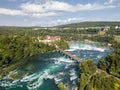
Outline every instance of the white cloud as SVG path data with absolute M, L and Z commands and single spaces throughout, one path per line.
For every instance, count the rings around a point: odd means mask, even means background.
M 46 2 L 39 4 L 41 3 L 37 4 L 39 3 L 35 4 L 37 3 L 31 3 L 29 2 L 21 4 L 21 9 L 25 12 L 29 14 L 33 14 L 29 16 L 38 17 L 43 17 L 52 16 L 59 15 L 59 13 L 70 12 L 86 11 L 96 10 L 105 9 L 111 8 L 115 8 L 115 7 L 114 5 L 96 4 L 86 3 L 88 4 L 78 4 L 74 5 L 64 2 L 62 2 L 54 0 L 46 0 Z
M 89 3 L 85 4 L 79 4 L 81 3 L 74 5 L 70 4 L 65 2 L 53 0 L 45 0 L 44 3 L 29 3 L 31 2 L 24 3 L 20 5 L 21 10 L 13 10 L 4 8 L 0 8 L 0 14 L 11 15 L 27 15 L 33 17 L 41 18 L 42 17 L 55 16 L 56 14 L 56 16 L 64 13 L 65 12 L 74 12 L 85 11 L 98 10 L 103 9 L 114 8 L 117 6 L 105 4 L 101 5 L 103 4 L 98 4 L 92 3 L 94 4 Z M 114 0 L 108 0 L 112 2 Z M 13 1 L 17 1 L 15 0 L 10 0 Z
M 111 4 L 119 0 L 109 0 L 110 5 Z
M 21 8 L 26 12 L 43 12 L 43 7 L 40 5 L 28 3 L 25 3 L 21 5 Z
M 112 4 L 120 4 L 120 0 L 108 0 L 104 3 L 109 5 Z
M 54 16 L 58 14 L 54 12 L 47 12 L 45 13 L 34 13 L 30 16 L 35 17 L 41 17 Z
M 29 12 L 45 12 L 50 11 L 48 12 L 53 11 L 61 11 L 59 12 L 63 11 L 72 12 L 80 11 L 91 10 L 95 10 L 108 8 L 112 8 L 116 7 L 112 5 L 109 5 L 105 6 L 107 5 L 95 4 L 89 4 L 91 3 L 85 4 L 79 4 L 73 5 L 65 2 L 55 1 L 48 1 L 43 4 L 39 4 L 25 3 L 21 5 L 21 7 L 24 11 Z
M 105 6 L 107 5 L 94 4 L 90 4 L 82 5 L 80 4 L 76 7 L 77 11 L 82 11 L 89 10 L 87 11 L 94 10 L 106 9 L 111 8 L 115 8 L 115 6 L 111 5 Z
M 67 3 L 55 1 L 49 1 L 43 4 L 38 4 L 26 3 L 22 4 L 21 7 L 24 11 L 29 12 L 42 12 L 55 11 L 72 11 L 70 10 L 74 7 L 73 6 Z
M 0 8 L 0 14 L 9 15 L 14 15 L 12 16 L 19 15 L 27 15 L 27 14 L 19 10 L 14 10 L 2 8 Z

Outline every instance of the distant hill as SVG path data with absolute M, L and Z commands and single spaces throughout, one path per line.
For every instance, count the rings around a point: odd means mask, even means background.
M 91 22 L 93 21 L 89 22 L 91 21 L 87 22 L 83 22 L 77 23 L 66 24 L 55 26 L 44 27 L 40 26 L 0 26 L 0 28 L 9 29 L 19 29 L 17 28 L 21 29 L 19 28 L 25 29 L 38 28 L 70 28 L 83 27 L 95 27 L 99 26 L 97 27 L 102 26 L 114 26 L 119 25 L 120 27 L 120 20 L 119 22 L 115 21 L 114 22 L 110 21 L 112 22 L 104 21 L 97 21 Z
M 65 28 L 69 28 L 82 27 L 88 27 L 101 26 L 113 26 L 120 25 L 120 22 L 106 22 L 102 21 L 104 22 L 100 21 L 102 22 L 88 22 L 74 23 L 68 24 L 56 26 L 55 27 Z

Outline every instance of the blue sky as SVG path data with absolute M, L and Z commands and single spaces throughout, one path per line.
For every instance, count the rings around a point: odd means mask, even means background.
M 89 21 L 120 21 L 120 0 L 0 0 L 0 26 L 52 26 L 64 24 L 80 22 Z

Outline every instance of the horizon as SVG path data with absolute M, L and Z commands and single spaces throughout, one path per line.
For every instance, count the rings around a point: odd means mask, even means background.
M 42 27 L 49 27 L 62 25 L 67 24 L 75 23 L 90 22 L 103 22 L 101 21 L 110 22 L 120 22 L 120 14 L 119 10 L 120 6 L 120 0 L 91 0 L 93 1 L 85 0 L 46 0 L 1 0 L 0 7 L 0 17 L 1 23 L 0 21 L 0 26 L 9 26 L 28 27 L 35 27 L 33 26 Z
M 19 27 L 23 28 L 21 27 L 29 28 L 33 28 L 31 27 L 37 28 L 35 27 L 42 28 L 49 28 L 58 27 L 59 29 L 59 25 L 60 26 L 64 25 L 62 26 L 66 25 L 75 24 L 88 23 L 92 23 L 96 22 L 97 23 L 102 23 L 100 22 L 105 23 L 103 22 L 108 23 L 120 23 L 120 21 L 84 21 L 82 22 L 76 22 L 63 24 L 52 26 L 15 26 L 9 25 L 11 26 L 7 25 L 1 26 L 0 27 Z

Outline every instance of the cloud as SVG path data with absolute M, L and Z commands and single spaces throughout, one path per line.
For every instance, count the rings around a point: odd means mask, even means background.
M 21 8 L 26 12 L 43 12 L 43 7 L 40 5 L 28 3 L 25 3 L 21 5 Z
M 97 4 L 94 3 L 94 4 L 89 3 L 85 4 L 79 4 L 73 5 L 65 2 L 53 0 L 46 0 L 46 2 L 39 4 L 41 3 L 31 3 L 29 2 L 21 4 L 21 6 L 20 6 L 23 11 L 30 14 L 33 14 L 29 16 L 37 17 L 41 17 L 52 16 L 59 15 L 59 13 L 69 12 L 73 12 L 86 11 L 98 10 L 103 9 L 113 8 L 117 7 L 113 5 Z
M 108 4 L 112 4 L 115 3 L 113 2 L 117 0 L 108 0 Z
M 30 15 L 33 17 L 43 17 L 54 16 L 58 14 L 54 12 L 47 12 L 45 13 L 34 13 Z
M 120 0 L 108 0 L 104 3 L 109 5 L 112 4 L 118 4 L 119 5 L 120 4 Z
M 79 4 L 73 5 L 65 2 L 55 1 L 51 0 L 53 1 L 48 1 L 43 4 L 39 4 L 27 3 L 22 4 L 21 7 L 24 11 L 29 12 L 45 12 L 50 11 L 48 12 L 52 11 L 56 11 L 63 12 L 61 11 L 65 12 L 63 11 L 72 12 L 81 11 L 92 10 L 96 10 L 110 8 L 115 8 L 115 6 L 111 5 L 109 5 L 105 6 L 107 5 L 95 4 L 89 4 L 91 3 L 83 4 Z
M 11 15 L 26 15 L 31 17 L 35 17 L 39 18 L 44 17 L 55 16 L 63 14 L 66 12 L 74 12 L 87 11 L 98 10 L 105 9 L 114 8 L 117 6 L 113 5 L 100 4 L 92 3 L 94 4 L 89 3 L 85 4 L 81 4 L 79 3 L 75 5 L 67 3 L 67 2 L 58 1 L 54 0 L 45 0 L 45 1 L 41 3 L 31 3 L 33 2 L 22 3 L 20 6 L 20 10 L 13 10 L 4 8 L 0 8 L 0 14 Z M 108 0 L 112 2 L 114 0 Z M 17 1 L 15 0 L 10 0 L 13 1 Z M 39 1 L 41 2 L 41 0 Z
M 19 10 L 13 10 L 4 8 L 0 8 L 0 14 L 9 15 L 15 16 L 16 15 L 23 15 L 21 16 L 26 15 L 27 15 L 27 14 Z

